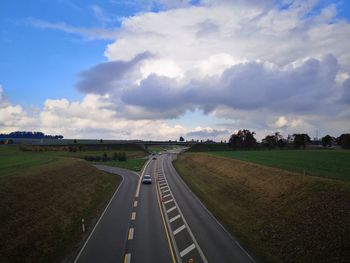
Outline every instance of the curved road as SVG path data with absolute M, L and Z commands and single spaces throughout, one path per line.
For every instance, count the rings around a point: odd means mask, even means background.
M 162 154 L 155 160 L 150 159 L 146 165 L 141 177 L 145 174 L 151 174 L 153 182 L 151 185 L 143 185 L 137 174 L 127 170 L 114 167 L 100 166 L 95 166 L 104 171 L 121 175 L 123 180 L 77 257 L 75 262 L 136 262 L 169 263 L 181 262 L 186 263 L 192 260 L 196 263 L 201 262 L 234 262 L 251 263 L 255 260 L 243 249 L 235 238 L 231 236 L 191 191 L 183 181 L 172 165 L 172 160 L 178 155 L 174 152 Z

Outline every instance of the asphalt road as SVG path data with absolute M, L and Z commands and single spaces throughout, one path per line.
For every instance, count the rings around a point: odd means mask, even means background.
M 200 258 L 195 253 L 191 256 L 182 258 L 182 262 L 188 262 L 189 257 L 193 258 L 195 262 L 235 262 L 250 263 L 256 261 L 245 250 L 232 235 L 230 235 L 198 199 L 187 186 L 178 174 L 172 164 L 172 160 L 177 156 L 173 154 L 163 154 L 159 161 L 163 169 L 167 183 L 171 191 L 173 197 L 176 201 L 176 204 L 180 210 L 187 224 L 185 227 L 190 229 L 195 239 L 195 245 L 199 247 L 203 254 Z M 177 217 L 173 213 L 172 218 Z M 179 229 L 179 223 L 175 228 Z M 187 241 L 178 241 L 182 243 Z
M 255 261 L 239 244 L 237 240 L 228 233 L 184 183 L 172 165 L 172 160 L 177 157 L 175 153 L 167 153 L 160 156 L 155 160 L 150 159 L 141 176 L 145 174 L 151 175 L 153 183 L 149 185 L 140 184 L 139 176 L 133 172 L 123 169 L 104 166 L 96 166 L 102 170 L 121 175 L 123 180 L 117 191 L 77 257 L 75 262 L 104 262 L 145 263 L 150 262 L 154 263 L 181 262 L 186 263 L 192 260 L 196 263 L 203 262 L 235 262 L 250 263 Z
M 133 201 L 139 177 L 134 172 L 119 168 L 104 166 L 95 166 L 102 170 L 120 175 L 123 179 L 117 191 L 111 201 L 105 212 L 96 225 L 95 228 L 87 240 L 75 261 L 80 263 L 113 262 L 123 262 L 126 245 L 126 241 L 128 233 L 130 219 L 130 215 L 132 210 Z
M 130 228 L 134 228 L 133 238 L 127 242 L 127 247 L 126 254 L 130 254 L 131 262 L 150 263 L 157 263 L 172 262 L 172 258 L 168 241 L 161 215 L 160 208 L 157 197 L 155 180 L 156 181 L 154 170 L 155 161 L 151 160 L 149 164 L 146 168 L 144 174 L 148 174 L 152 176 L 153 184 L 141 184 L 139 196 L 137 199 L 137 205 L 133 210 L 136 219 L 131 221 Z

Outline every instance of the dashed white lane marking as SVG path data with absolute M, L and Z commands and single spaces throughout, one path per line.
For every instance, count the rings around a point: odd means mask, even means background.
M 178 207 L 174 206 L 172 207 L 166 211 L 168 212 L 166 213 L 169 213 L 177 208 Z
M 166 194 L 168 195 L 164 195 L 163 198 L 165 198 L 171 196 L 171 194 Z
M 132 206 L 137 207 L 138 203 L 138 201 L 134 201 L 134 205 Z
M 130 263 L 131 261 L 131 255 L 132 254 L 129 253 L 125 254 L 124 261 L 124 263 Z
M 187 226 L 183 225 L 172 232 L 174 233 L 172 234 L 176 235 L 177 234 L 186 228 L 186 227 Z
M 171 199 L 164 202 L 164 204 L 165 204 L 169 203 L 173 201 L 173 199 Z
M 134 228 L 131 228 L 129 229 L 128 240 L 132 240 L 134 236 Z
M 192 244 L 182 251 L 180 252 L 180 256 L 183 257 L 194 249 L 195 249 L 195 246 L 192 242 Z
M 181 218 L 181 215 L 179 214 L 175 216 L 168 221 L 171 223 L 180 218 Z
M 131 220 L 135 220 L 136 216 L 136 212 L 132 212 Z

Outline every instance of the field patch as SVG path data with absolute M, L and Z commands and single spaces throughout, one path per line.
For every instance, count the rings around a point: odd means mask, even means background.
M 81 239 L 81 218 L 85 219 L 87 229 L 91 229 L 95 218 L 102 210 L 119 183 L 120 177 L 101 172 L 87 162 L 77 158 L 61 157 L 53 154 L 20 152 L 16 146 L 8 146 L 0 149 L 0 246 L 1 262 L 60 262 L 66 255 L 74 250 Z
M 175 167 L 187 184 L 224 225 L 264 262 L 345 262 L 350 256 L 350 183 L 346 181 L 334 180 L 304 175 L 292 172 L 245 162 L 233 159 L 201 154 L 186 153 L 180 156 L 174 163 Z
M 305 173 L 309 175 L 313 175 L 343 180 L 350 180 L 350 151 L 344 150 L 266 150 L 262 151 L 229 151 L 209 152 L 213 155 L 231 158 L 279 168 L 301 173 Z

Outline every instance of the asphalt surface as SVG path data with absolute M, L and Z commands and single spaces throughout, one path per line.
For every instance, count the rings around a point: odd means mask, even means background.
M 128 233 L 130 219 L 130 215 L 132 210 L 133 201 L 139 177 L 133 172 L 123 169 L 114 167 L 102 166 L 96 166 L 97 168 L 110 173 L 114 173 L 120 175 L 123 179 L 117 191 L 108 207 L 98 223 L 96 225 L 90 237 L 85 244 L 75 262 L 83 263 L 110 262 L 123 262 L 126 245 L 126 241 Z
M 187 223 L 203 253 L 206 261 L 209 262 L 250 262 L 248 263 L 255 262 L 252 256 L 249 255 L 233 236 L 228 233 L 192 192 L 177 173 L 172 164 L 172 160 L 177 156 L 173 154 L 165 154 L 160 159 L 163 165 L 163 169 L 169 186 L 174 197 Z M 193 262 L 200 262 L 200 259 L 196 260 Z
M 176 152 L 163 154 L 155 160 L 150 159 L 141 176 L 148 173 L 152 178 L 152 184 L 146 185 L 140 183 L 139 177 L 136 173 L 123 169 L 104 166 L 96 166 L 102 170 L 121 175 L 123 180 L 108 206 L 93 230 L 76 259 L 76 262 L 104 262 L 145 263 L 150 262 L 155 263 L 180 262 L 187 263 L 192 261 L 196 263 L 203 262 L 235 262 L 250 263 L 255 261 L 243 248 L 233 236 L 229 234 L 185 184 L 172 165 L 172 161 L 176 156 Z
M 156 181 L 154 170 L 155 161 L 152 160 L 146 168 L 144 174 L 148 174 L 151 175 L 153 183 L 151 184 L 141 184 L 139 196 L 137 199 L 138 204 L 133 210 L 136 214 L 135 220 L 132 220 L 130 228 L 134 228 L 134 235 L 132 240 L 128 240 L 126 253 L 131 255 L 131 262 L 150 263 L 157 263 L 172 262 L 172 259 L 168 242 L 163 222 L 161 216 L 160 207 L 158 203 L 155 180 Z

